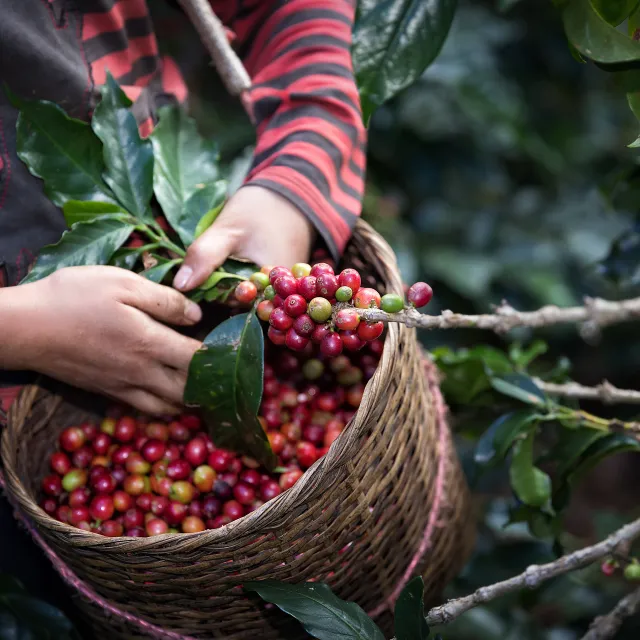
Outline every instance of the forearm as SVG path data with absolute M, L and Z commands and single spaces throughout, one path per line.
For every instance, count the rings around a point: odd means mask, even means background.
M 37 311 L 30 297 L 31 291 L 24 291 L 31 286 L 27 285 L 23 287 L 10 287 L 0 289 L 0 369 L 7 370 L 19 370 L 30 369 L 31 355 L 35 347 L 34 338 L 38 331 L 33 328 L 37 321 Z

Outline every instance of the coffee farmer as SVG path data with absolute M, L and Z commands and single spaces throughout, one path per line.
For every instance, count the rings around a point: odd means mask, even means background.
M 235 35 L 234 44 L 253 81 L 249 101 L 258 134 L 252 166 L 244 185 L 231 197 L 214 225 L 193 244 L 171 287 L 155 284 L 124 270 L 103 266 L 66 268 L 39 282 L 14 288 L 25 275 L 41 247 L 57 241 L 66 227 L 62 214 L 44 195 L 42 182 L 31 175 L 16 155 L 16 111 L 0 93 L 0 376 L 6 408 L 10 394 L 6 387 L 20 382 L 15 371 L 35 371 L 92 391 L 98 391 L 148 412 L 171 412 L 180 406 L 189 362 L 199 343 L 170 327 L 198 323 L 201 311 L 182 294 L 200 285 L 229 255 L 246 257 L 258 264 L 289 264 L 307 260 L 313 243 L 322 242 L 336 257 L 344 247 L 360 210 L 363 187 L 365 136 L 349 52 L 355 3 L 345 0 L 281 0 L 213 1 L 213 9 Z M 186 102 L 189 95 L 177 63 L 160 55 L 146 0 L 24 0 L 4 4 L 0 24 L 0 80 L 19 96 L 55 101 L 74 117 L 89 121 L 108 69 L 134 102 L 133 110 L 143 136 L 151 133 L 157 108 L 168 101 Z

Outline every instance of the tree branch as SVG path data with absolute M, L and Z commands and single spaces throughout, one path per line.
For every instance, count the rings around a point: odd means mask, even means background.
M 606 380 L 599 384 L 593 387 L 585 386 L 575 382 L 571 382 L 564 384 L 557 384 L 545 382 L 535 377 L 534 381 L 539 388 L 551 395 L 557 395 L 565 397 L 581 399 L 598 400 L 606 404 L 624 403 L 633 404 L 640 404 L 640 391 L 620 389 L 612 385 Z
M 472 315 L 465 315 L 446 310 L 439 316 L 424 315 L 415 309 L 409 309 L 393 314 L 377 309 L 357 309 L 358 314 L 367 321 L 398 322 L 410 327 L 425 329 L 444 329 L 471 328 L 491 330 L 497 333 L 505 333 L 516 327 L 542 327 L 560 324 L 582 324 L 581 333 L 586 336 L 595 334 L 598 329 L 612 324 L 640 319 L 640 297 L 622 301 L 609 301 L 598 298 L 584 298 L 584 306 L 563 308 L 551 305 L 543 307 L 535 311 L 521 312 L 516 310 L 504 301 L 496 308 L 494 314 Z
M 241 61 L 232 48 L 228 40 L 224 27 L 213 11 L 208 0 L 178 0 L 183 9 L 196 29 L 227 89 L 231 95 L 239 97 L 251 87 L 251 80 Z
M 510 579 L 482 588 L 467 596 L 449 601 L 443 605 L 431 609 L 427 615 L 427 623 L 432 626 L 446 624 L 450 622 L 467 611 L 475 607 L 517 590 L 527 588 L 534 589 L 547 580 L 573 571 L 593 563 L 613 553 L 619 545 L 631 542 L 640 536 L 640 519 L 622 527 L 616 532 L 601 542 L 566 555 L 552 563 L 530 566 L 521 574 Z
M 614 608 L 606 615 L 595 618 L 588 631 L 582 638 L 582 640 L 606 640 L 614 637 L 625 619 L 634 615 L 640 611 L 640 588 L 620 600 Z

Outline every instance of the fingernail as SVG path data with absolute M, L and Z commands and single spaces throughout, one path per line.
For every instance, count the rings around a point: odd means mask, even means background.
M 193 302 L 189 302 L 186 307 L 185 312 L 185 318 L 192 322 L 196 323 L 200 321 L 202 317 L 202 311 L 198 304 Z
M 191 267 L 183 265 L 178 271 L 174 279 L 174 285 L 176 289 L 183 290 L 186 288 L 193 274 L 193 271 Z

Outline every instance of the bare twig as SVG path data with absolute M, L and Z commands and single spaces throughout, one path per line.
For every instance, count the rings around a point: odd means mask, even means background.
M 575 382 L 571 382 L 564 384 L 557 384 L 545 382 L 537 378 L 533 378 L 536 385 L 549 394 L 572 398 L 581 399 L 598 400 L 606 404 L 626 403 L 629 404 L 640 404 L 640 391 L 620 389 L 612 385 L 606 380 L 599 384 L 593 387 L 585 386 Z
M 241 61 L 233 50 L 227 38 L 224 27 L 213 11 L 208 0 L 178 0 L 181 6 L 198 32 L 203 43 L 212 58 L 213 62 L 225 85 L 230 94 L 240 98 L 244 92 L 250 88 L 251 80 Z
M 640 519 L 624 526 L 601 542 L 566 555 L 552 563 L 530 566 L 521 574 L 510 579 L 482 588 L 467 596 L 449 601 L 443 605 L 431 609 L 427 615 L 427 623 L 434 626 L 448 623 L 467 611 L 480 605 L 517 590 L 528 588 L 533 589 L 551 578 L 565 574 L 593 563 L 613 553 L 621 544 L 626 543 L 640 537 Z
M 614 608 L 606 615 L 595 618 L 588 631 L 582 638 L 582 640 L 606 640 L 614 637 L 625 619 L 634 615 L 640 611 L 640 588 L 620 600 Z
M 584 306 L 563 308 L 551 305 L 543 307 L 535 311 L 521 312 L 516 310 L 504 301 L 496 308 L 494 314 L 472 315 L 465 315 L 446 310 L 439 316 L 433 316 L 420 313 L 414 309 L 407 309 L 398 313 L 390 314 L 378 309 L 357 309 L 359 315 L 367 321 L 399 322 L 409 327 L 425 329 L 440 329 L 471 328 L 491 330 L 497 333 L 504 333 L 516 327 L 542 327 L 560 324 L 581 324 L 583 335 L 593 334 L 600 328 L 612 324 L 640 319 L 640 298 L 615 302 L 597 298 L 585 298 Z

